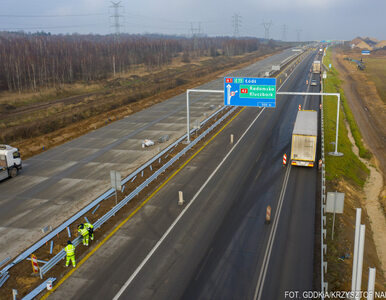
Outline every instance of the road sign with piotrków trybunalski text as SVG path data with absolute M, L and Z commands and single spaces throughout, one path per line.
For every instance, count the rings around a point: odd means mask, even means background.
M 276 107 L 276 78 L 244 78 L 224 77 L 224 105 L 239 106 L 266 107 Z

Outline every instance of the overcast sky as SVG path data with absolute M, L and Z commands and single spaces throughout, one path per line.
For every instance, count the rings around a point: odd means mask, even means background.
M 273 21 L 270 30 L 270 37 L 276 39 L 283 39 L 283 26 L 286 26 L 286 40 L 297 40 L 299 34 L 301 40 L 343 39 L 348 40 L 358 36 L 369 36 L 381 39 L 386 39 L 386 0 L 232 0 L 136 0 L 121 0 L 119 11 L 120 32 L 139 33 L 192 34 L 192 28 L 196 33 L 200 27 L 201 32 L 210 36 L 221 35 L 233 35 L 232 17 L 235 13 L 241 16 L 239 30 L 240 35 L 264 37 L 264 28 L 262 23 Z M 0 0 L 0 30 L 23 30 L 29 32 L 34 32 L 43 30 L 53 33 L 93 33 L 106 34 L 114 32 L 114 10 L 111 1 L 103 0 Z

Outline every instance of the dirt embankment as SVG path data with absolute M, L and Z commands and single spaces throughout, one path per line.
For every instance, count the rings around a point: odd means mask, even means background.
M 370 170 L 370 176 L 364 188 L 364 193 L 360 198 L 360 204 L 366 211 L 369 218 L 368 223 L 372 233 L 377 255 L 380 261 L 385 281 L 386 271 L 386 201 L 385 197 L 386 191 L 384 183 L 386 172 L 386 130 L 384 126 L 386 123 L 386 106 L 378 94 L 374 83 L 369 80 L 365 73 L 357 69 L 355 65 L 343 59 L 345 55 L 341 50 L 335 50 L 332 57 L 334 65 L 338 71 L 341 79 L 343 80 L 343 89 L 349 104 L 362 135 L 364 141 L 366 145 L 374 155 L 371 162 L 369 162 L 359 157 L 359 152 L 349 130 L 349 137 L 353 145 L 353 151 Z M 384 63 L 386 64 L 386 57 Z
M 112 121 L 117 120 L 184 92 L 189 88 L 202 84 L 234 69 L 238 69 L 263 59 L 282 50 L 275 50 L 263 49 L 246 55 L 235 57 L 219 57 L 211 59 L 201 60 L 186 64 L 179 64 L 167 69 L 157 72 L 130 76 L 126 74 L 120 78 L 114 79 L 106 83 L 104 88 L 98 92 L 50 101 L 46 103 L 34 103 L 29 106 L 1 112 L 2 123 L 7 122 L 0 136 L 4 141 L 18 147 L 25 159 L 42 151 L 68 141 L 105 125 Z

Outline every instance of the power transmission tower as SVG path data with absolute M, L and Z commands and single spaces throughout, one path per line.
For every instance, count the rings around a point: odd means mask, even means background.
M 111 4 L 110 8 L 113 8 L 114 13 L 109 17 L 113 18 L 114 22 L 113 28 L 114 26 L 115 30 L 115 34 L 118 35 L 120 34 L 120 28 L 123 27 L 120 22 L 120 18 L 124 17 L 123 16 L 119 14 L 119 9 L 123 7 L 120 5 L 121 1 L 117 2 L 113 2 L 111 1 L 112 6 Z
M 239 29 L 241 26 L 241 15 L 237 14 L 234 14 L 232 17 L 232 24 L 234 31 L 233 33 L 234 37 L 239 37 Z
M 282 41 L 286 41 L 287 37 L 287 26 L 285 23 L 282 27 Z
M 301 29 L 297 29 L 296 31 L 297 35 L 297 41 L 300 42 L 300 35 L 302 31 Z
M 201 36 L 201 22 L 199 22 L 197 27 L 194 27 L 192 21 L 191 23 L 191 33 L 192 37 L 196 37 L 199 36 L 197 37 Z
M 269 22 L 263 22 L 262 25 L 264 26 L 265 34 L 265 39 L 269 40 L 269 31 L 271 26 L 273 25 L 272 20 Z

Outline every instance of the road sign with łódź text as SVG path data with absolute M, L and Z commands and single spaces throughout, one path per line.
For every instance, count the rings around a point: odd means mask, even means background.
M 240 106 L 263 107 L 276 107 L 276 78 L 246 78 L 224 77 L 224 105 Z

